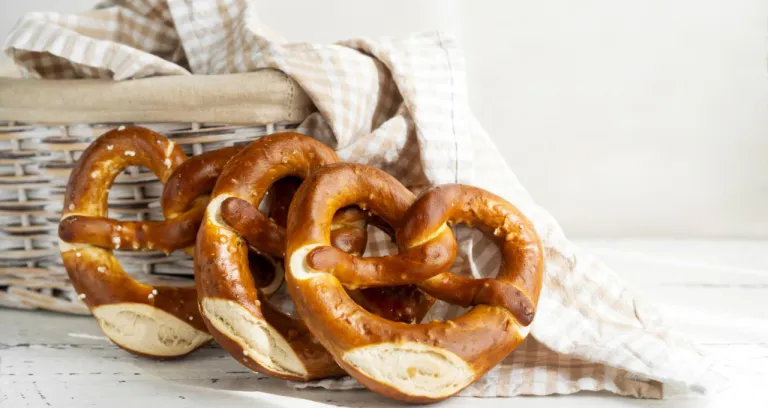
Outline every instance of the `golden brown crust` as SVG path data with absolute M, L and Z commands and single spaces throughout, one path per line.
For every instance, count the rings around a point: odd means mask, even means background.
M 195 288 L 154 286 L 139 283 L 125 273 L 113 254 L 112 249 L 144 250 L 157 249 L 169 252 L 193 244 L 206 204 L 206 197 L 223 165 L 239 148 L 226 148 L 189 159 L 177 145 L 160 135 L 145 128 L 128 127 L 111 131 L 96 140 L 83 154 L 71 174 L 65 197 L 63 216 L 59 229 L 63 262 L 76 290 L 98 319 L 106 334 L 122 348 L 140 354 L 159 358 L 180 357 L 203 345 L 209 337 L 197 307 Z M 146 166 L 166 185 L 162 200 L 166 221 L 135 222 L 114 220 L 107 217 L 107 194 L 115 178 L 129 165 Z M 127 340 L 120 334 L 138 321 L 145 321 L 159 332 L 146 334 L 145 339 L 134 337 Z M 131 321 L 121 320 L 120 314 L 137 317 Z M 191 333 L 185 326 L 193 327 Z
M 238 152 L 242 150 L 242 146 L 232 146 L 210 151 L 190 158 L 183 162 L 173 173 L 165 183 L 161 200 L 161 205 L 165 218 L 170 220 L 175 219 L 188 210 L 195 204 L 195 200 L 208 195 L 213 189 L 217 180 L 227 162 Z M 202 220 L 202 213 L 199 219 Z
M 446 274 L 440 275 L 419 284 L 422 289 L 436 297 L 465 307 L 480 304 L 505 308 L 524 326 L 531 324 L 535 311 L 535 304 L 541 292 L 543 259 L 538 237 L 532 224 L 512 205 L 500 197 L 476 187 L 461 185 L 443 185 L 426 190 L 408 211 L 404 225 L 398 236 L 404 245 L 420 241 L 424 234 L 432 234 L 447 223 L 459 223 L 477 227 L 492 236 L 501 249 L 502 263 L 496 279 L 474 279 Z M 420 217 L 419 214 L 429 214 L 429 217 Z
M 107 249 L 158 250 L 168 253 L 194 244 L 195 237 L 205 209 L 206 200 L 202 199 L 197 201 L 193 208 L 174 219 L 161 221 L 121 221 L 105 217 L 92 217 L 84 215 L 73 215 L 62 220 L 59 225 L 59 237 L 66 242 L 71 243 L 88 244 Z
M 112 130 L 94 141 L 83 153 L 70 176 L 64 203 L 64 216 L 72 213 L 99 216 L 107 216 L 107 193 L 115 178 L 122 170 L 131 165 L 144 166 L 149 168 L 163 184 L 175 169 L 186 160 L 186 156 L 177 145 L 160 135 L 147 129 L 138 127 L 129 127 L 122 130 Z
M 446 270 L 452 263 L 457 251 L 455 239 L 447 227 L 431 235 L 422 243 L 398 241 L 399 255 L 364 258 L 349 254 L 327 245 L 325 237 L 330 220 L 337 209 L 355 205 L 365 209 L 375 209 L 374 213 L 396 229 L 402 221 L 403 215 L 414 201 L 414 195 L 392 177 L 373 167 L 348 163 L 337 163 L 326 167 L 313 178 L 314 182 L 309 191 L 305 189 L 300 199 L 310 195 L 315 202 L 328 204 L 301 209 L 308 212 L 304 217 L 288 219 L 299 223 L 294 229 L 306 231 L 304 242 L 323 243 L 312 251 L 306 259 L 310 267 L 320 270 L 326 270 L 335 276 L 349 289 L 377 286 L 395 286 L 415 283 L 432 277 Z
M 285 229 L 266 216 L 254 205 L 242 199 L 235 197 L 229 197 L 222 202 L 221 207 L 221 215 L 222 219 L 228 226 L 236 231 L 245 239 L 249 246 L 261 253 L 280 258 L 284 257 L 285 245 Z
M 541 287 L 543 260 L 540 242 L 531 223 L 509 203 L 494 195 L 473 187 L 454 185 L 429 189 L 415 203 L 413 195 L 383 171 L 367 166 L 355 164 L 334 164 L 315 173 L 301 186 L 291 207 L 286 233 L 288 237 L 286 280 L 297 310 L 309 328 L 346 371 L 365 386 L 384 395 L 407 402 L 433 402 L 455 394 L 496 365 L 524 339 L 535 309 Z M 337 251 L 328 250 L 328 220 L 336 209 L 353 204 L 369 209 L 396 228 L 398 246 L 414 260 L 420 255 L 428 262 L 455 253 L 455 249 L 443 248 L 448 222 L 457 222 L 478 225 L 492 232 L 502 251 L 502 266 L 496 279 L 473 281 L 432 270 L 426 280 L 420 280 L 426 274 L 409 273 L 393 278 L 388 275 L 400 272 L 389 268 L 396 264 L 388 259 L 374 277 L 367 276 L 364 281 L 354 273 L 361 271 L 353 257 L 337 255 Z M 394 281 L 416 284 L 427 292 L 447 301 L 475 307 L 465 315 L 451 321 L 409 325 L 389 321 L 365 311 L 350 298 L 344 289 Z M 387 361 L 387 355 L 369 351 L 372 345 L 391 346 L 403 356 L 419 355 L 425 347 L 441 361 L 448 361 L 462 379 L 451 388 L 422 393 L 394 385 L 388 379 L 375 377 L 381 368 L 399 364 L 405 357 Z M 368 357 L 383 359 L 373 371 L 364 368 Z M 419 372 L 423 367 L 408 367 L 406 375 Z M 339 265 L 350 261 L 354 262 L 339 274 Z
M 391 321 L 406 323 L 420 323 L 435 302 L 435 298 L 427 294 L 413 284 L 404 286 L 382 287 L 376 287 L 354 290 L 347 290 L 348 295 L 360 306 L 369 312 Z
M 59 226 L 59 237 L 66 242 L 92 245 L 107 249 L 160 250 L 166 253 L 193 245 L 207 202 L 207 196 L 226 163 L 241 147 L 229 147 L 205 153 L 186 160 L 174 168 L 168 168 L 172 160 L 167 157 L 161 160 L 160 156 L 155 155 L 154 159 L 161 161 L 172 173 L 165 182 L 161 204 L 166 221 L 119 221 L 103 216 L 86 215 L 74 209 L 75 215 L 63 218 Z M 146 143 L 133 146 L 140 139 L 132 138 L 126 148 L 124 139 L 117 143 L 112 138 L 105 135 L 107 158 L 102 162 L 115 169 L 119 166 L 127 167 L 127 163 L 115 163 L 121 154 L 135 162 L 144 158 Z M 77 178 L 82 181 L 82 173 L 89 173 L 88 186 L 98 185 L 106 175 L 98 169 L 89 171 L 95 167 L 86 163 L 79 163 Z M 155 146 L 159 148 L 166 146 L 164 153 L 179 157 L 169 148 L 178 149 L 172 142 L 155 139 Z M 122 133 L 133 132 L 135 128 L 128 128 L 118 134 L 121 140 L 127 136 Z M 89 194 L 81 190 L 73 197 L 82 197 Z M 92 154 L 83 155 L 86 160 L 91 158 Z
M 139 303 L 156 307 L 167 312 L 199 330 L 206 331 L 196 305 L 196 293 L 193 288 L 153 286 L 143 284 L 136 281 L 123 271 L 120 265 L 109 250 L 93 247 L 85 249 L 62 252 L 62 259 L 75 289 L 80 294 L 85 295 L 83 301 L 92 309 L 99 306 L 126 303 Z

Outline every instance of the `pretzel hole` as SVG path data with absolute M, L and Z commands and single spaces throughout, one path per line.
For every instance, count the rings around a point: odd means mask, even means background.
M 401 286 L 373 287 L 355 290 L 347 290 L 347 295 L 360 306 L 369 312 L 393 321 L 412 324 L 420 322 L 434 300 L 421 291 L 414 285 L 403 285 Z M 398 249 L 394 241 L 394 229 L 382 218 L 374 216 L 369 216 L 368 221 L 367 234 L 368 238 L 367 245 L 362 257 L 376 257 L 398 254 Z
M 459 244 L 457 257 L 454 263 L 451 267 L 451 272 L 459 276 L 464 276 L 476 278 L 494 278 L 498 275 L 501 264 L 501 249 L 497 240 L 497 237 L 493 235 L 493 229 L 480 225 L 472 225 L 464 223 L 458 223 L 451 227 Z M 470 259 L 475 261 L 470 263 Z
M 249 250 L 248 259 L 249 267 L 255 283 L 257 287 L 262 288 L 270 285 L 276 277 L 275 265 L 268 259 L 264 256 L 252 250 Z
M 165 219 L 160 206 L 160 200 L 163 190 L 163 186 L 154 173 L 144 166 L 128 166 L 116 178 L 114 183 L 108 191 L 108 208 L 107 217 L 122 221 L 160 221 Z M 125 247 L 112 251 L 125 272 L 141 283 L 178 287 L 188 287 L 194 284 L 192 272 L 192 258 L 179 250 L 167 256 L 159 250 L 140 251 L 134 251 L 128 242 Z
M 439 299 L 433 310 L 439 311 L 449 319 L 454 319 L 463 315 L 477 305 L 485 305 L 501 307 L 513 314 L 522 325 L 531 324 L 535 310 L 535 306 L 527 295 L 507 281 L 497 279 L 502 269 L 518 264 L 520 253 L 508 253 L 502 258 L 502 244 L 510 240 L 508 235 L 498 235 L 498 229 L 510 230 L 499 226 L 481 224 L 459 223 L 454 226 L 454 234 L 460 244 L 456 259 L 448 271 L 452 274 L 446 277 L 453 283 L 438 288 L 437 291 L 430 289 L 428 284 L 425 290 Z M 467 278 L 471 281 L 464 281 L 460 278 Z M 440 276 L 433 279 L 440 281 Z
M 488 278 L 494 278 L 498 275 L 501 262 L 500 249 L 493 238 L 492 232 L 477 225 L 468 225 L 464 223 L 456 223 L 450 222 L 450 227 L 458 243 L 458 249 L 456 257 L 453 263 L 446 272 L 456 276 L 475 279 Z M 474 306 L 467 306 L 449 302 L 438 297 L 435 302 L 425 320 L 432 320 L 432 316 L 441 316 L 441 320 L 448 321 L 461 317 L 471 311 Z M 482 270 L 478 267 L 483 265 Z
M 259 298 L 262 302 L 270 304 L 273 308 L 287 315 L 294 317 L 298 317 L 296 310 L 282 276 L 277 276 L 277 274 L 284 274 L 284 267 L 282 259 L 273 259 L 274 264 L 264 256 L 253 251 L 249 250 L 248 258 L 251 275 L 260 294 Z M 279 285 L 275 289 L 275 285 Z
M 302 181 L 299 177 L 288 176 L 277 180 L 273 184 L 268 190 L 259 205 L 259 209 L 277 224 L 282 227 L 286 226 L 289 207 L 292 200 Z
M 159 201 L 163 191 L 163 186 L 154 173 L 144 166 L 127 166 L 116 178 L 108 193 L 108 217 L 118 220 L 127 221 L 164 220 Z

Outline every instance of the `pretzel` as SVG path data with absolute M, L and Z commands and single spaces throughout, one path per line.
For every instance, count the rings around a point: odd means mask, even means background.
M 301 320 L 287 315 L 275 309 L 255 287 L 254 280 L 246 271 L 248 246 L 274 257 L 283 257 L 285 249 L 285 231 L 278 223 L 285 203 L 273 204 L 271 215 L 279 219 L 270 219 L 258 210 L 258 206 L 273 184 L 278 181 L 275 191 L 289 191 L 275 197 L 287 197 L 295 184 L 279 181 L 291 176 L 302 179 L 323 166 L 338 161 L 336 154 L 322 143 L 306 136 L 290 132 L 264 137 L 250 144 L 229 162 L 216 185 L 197 239 L 195 262 L 195 272 L 201 312 L 206 324 L 216 340 L 241 363 L 255 371 L 289 380 L 300 381 L 339 375 L 344 373 L 309 331 Z M 361 254 L 366 246 L 367 215 L 358 208 L 339 208 L 329 220 L 329 241 L 344 251 Z M 413 314 L 422 310 L 388 310 L 384 304 L 378 306 L 394 315 Z M 281 245 L 274 245 L 279 238 L 283 240 Z M 389 307 L 401 307 L 399 303 Z
M 541 288 L 543 263 L 541 244 L 531 223 L 513 206 L 499 197 L 478 188 L 459 185 L 449 185 L 429 189 L 414 202 L 415 196 L 383 171 L 364 165 L 344 163 L 327 166 L 311 175 L 299 189 L 290 209 L 287 228 L 287 284 L 297 310 L 310 330 L 344 370 L 369 389 L 398 400 L 421 403 L 437 401 L 458 393 L 506 357 L 527 335 Z M 379 274 L 360 279 L 348 273 L 355 270 L 357 259 L 328 247 L 328 222 L 336 209 L 353 204 L 368 208 L 396 228 L 399 249 L 408 252 L 417 248 L 425 254 L 451 252 L 439 247 L 444 244 L 436 239 L 454 222 L 478 226 L 491 233 L 501 248 L 502 262 L 497 278 L 472 280 L 443 272 L 422 280 L 425 274 L 408 272 L 404 275 L 384 262 Z M 390 284 L 393 280 L 416 284 L 434 297 L 465 306 L 475 306 L 466 314 L 453 320 L 423 324 L 405 325 L 389 321 L 365 311 L 348 296 L 345 289 L 351 286 Z
M 121 127 L 98 138 L 82 155 L 69 178 L 59 230 L 61 256 L 66 269 L 79 296 L 89 308 L 105 334 L 120 347 L 138 354 L 155 357 L 175 357 L 185 355 L 211 340 L 197 308 L 195 287 L 151 286 L 137 282 L 123 271 L 112 250 L 117 249 L 145 250 L 158 249 L 167 253 L 193 244 L 207 201 L 207 195 L 224 165 L 239 148 L 226 148 L 189 159 L 177 145 L 156 133 L 141 127 Z M 166 221 L 137 222 L 107 219 L 107 192 L 117 176 L 129 165 L 147 166 L 165 186 L 161 202 Z

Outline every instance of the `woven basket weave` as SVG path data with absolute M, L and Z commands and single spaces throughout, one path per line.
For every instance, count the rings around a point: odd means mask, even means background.
M 290 115 L 275 114 L 275 103 L 260 113 L 257 105 L 249 116 L 263 123 L 230 125 L 180 122 L 142 123 L 140 119 L 133 121 L 118 120 L 113 123 L 95 123 L 56 125 L 35 123 L 16 123 L 0 116 L 0 306 L 33 309 L 41 309 L 84 314 L 90 313 L 72 288 L 60 258 L 57 233 L 68 176 L 76 161 L 92 141 L 109 130 L 124 125 L 139 125 L 155 130 L 172 140 L 191 156 L 222 147 L 246 143 L 262 136 L 296 127 L 300 121 L 293 106 Z M 159 200 L 163 188 L 153 173 L 144 168 L 130 167 L 116 179 L 108 197 L 110 217 L 123 220 L 162 220 Z M 152 251 L 142 252 L 114 251 L 125 271 L 141 281 L 162 282 L 169 284 L 191 284 L 192 259 L 181 250 L 169 255 Z M 297 92 L 304 93 L 293 83 L 278 83 L 277 89 L 288 89 L 291 94 L 283 98 L 293 103 Z M 274 72 L 261 75 L 274 92 L 275 78 L 284 82 L 287 77 L 277 78 Z M 280 124 L 264 124 L 265 117 L 282 120 Z M 5 101 L 12 99 L 6 94 L 0 96 Z M 257 100 L 265 98 L 263 91 Z

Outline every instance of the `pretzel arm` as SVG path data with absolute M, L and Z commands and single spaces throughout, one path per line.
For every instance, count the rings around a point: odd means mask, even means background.
M 221 208 L 221 213 L 222 219 L 242 236 L 251 247 L 262 253 L 282 258 L 285 254 L 285 229 L 279 226 L 247 201 L 234 197 L 230 197 L 223 201 Z
M 107 249 L 158 250 L 168 253 L 194 244 L 197 230 L 200 224 L 205 208 L 205 200 L 196 200 L 193 207 L 172 220 L 156 221 L 120 221 L 106 217 L 79 215 L 70 216 L 61 221 L 59 225 L 59 237 L 64 241 L 70 243 L 88 244 Z
M 465 307 L 484 305 L 500 307 L 510 312 L 522 325 L 527 326 L 532 322 L 535 311 L 535 307 L 527 294 L 512 284 L 491 278 L 479 279 L 454 275 L 450 273 L 444 273 L 420 283 L 418 287 L 430 295 L 449 303 Z
M 441 273 L 455 256 L 456 252 L 455 238 L 448 228 L 437 233 L 435 237 L 420 245 L 404 250 L 398 255 L 365 258 L 351 255 L 332 247 L 324 246 L 314 249 L 307 258 L 307 262 L 310 267 L 332 273 L 348 289 L 415 284 Z
M 371 287 L 404 285 L 417 283 L 431 277 L 435 274 L 427 268 L 421 268 L 422 262 L 412 260 L 408 258 L 394 255 L 364 258 L 351 255 L 333 247 L 323 246 L 315 249 L 307 256 L 307 264 L 314 269 L 331 273 L 348 289 L 355 289 Z M 400 271 L 400 273 L 392 273 L 392 271 Z

